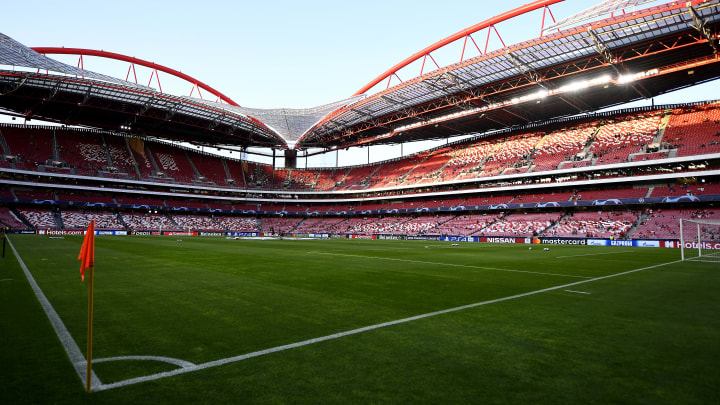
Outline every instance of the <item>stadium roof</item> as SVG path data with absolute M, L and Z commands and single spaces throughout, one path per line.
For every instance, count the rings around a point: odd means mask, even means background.
M 720 63 L 716 33 L 720 19 L 719 0 L 675 1 L 581 25 L 577 24 L 610 12 L 646 3 L 642 0 L 610 0 L 545 28 L 544 32 L 562 29 L 536 38 L 430 71 L 374 94 L 360 94 L 347 99 L 309 109 L 256 109 L 167 94 L 138 84 L 77 68 L 51 59 L 0 33 L 0 64 L 12 66 L 12 70 L 0 71 L 0 107 L 10 114 L 76 125 L 86 125 L 144 135 L 211 145 L 264 146 L 279 148 L 343 148 L 357 145 L 433 139 L 510 127 L 593 110 L 659 94 L 720 77 Z M 491 29 L 497 23 L 527 12 L 547 7 L 562 0 L 539 0 L 485 21 L 442 40 L 408 58 L 372 83 L 395 76 L 398 67 L 420 59 L 432 58 L 431 52 L 456 40 L 473 40 L 471 34 L 483 28 Z M 126 60 L 135 59 L 101 51 L 92 51 L 99 55 Z M 373 86 L 364 86 L 362 93 Z
M 437 138 L 483 131 L 545 120 L 558 116 L 575 114 L 642 98 L 648 98 L 675 89 L 720 77 L 720 65 L 717 52 L 717 39 L 708 35 L 720 20 L 717 0 L 709 1 L 673 2 L 575 27 L 517 44 L 445 67 L 404 82 L 359 101 L 327 117 L 298 142 L 303 146 L 332 144 L 341 147 L 367 143 L 388 143 Z M 697 18 L 709 30 L 704 33 L 695 28 Z

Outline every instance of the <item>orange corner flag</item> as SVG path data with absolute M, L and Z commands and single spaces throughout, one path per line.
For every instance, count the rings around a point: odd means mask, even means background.
M 86 233 L 84 239 L 81 250 L 77 259 L 81 261 L 80 271 L 82 280 L 84 283 L 85 273 L 85 269 L 89 268 L 94 266 L 94 243 L 95 237 L 94 224 L 94 220 L 92 220 L 89 225 Z

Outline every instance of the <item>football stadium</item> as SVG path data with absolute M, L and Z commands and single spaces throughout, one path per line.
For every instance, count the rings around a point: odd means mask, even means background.
M 720 0 L 659 1 L 607 0 L 562 15 L 552 11 L 573 1 L 538 0 L 480 20 L 409 55 L 398 53 L 388 70 L 366 72 L 369 82 L 343 98 L 310 108 L 285 108 L 280 94 L 277 108 L 244 108 L 253 102 L 214 87 L 213 75 L 189 74 L 150 55 L 143 58 L 109 50 L 23 44 L 9 32 L 0 32 L 0 221 L 3 249 L 0 270 L 1 402 L 6 404 L 149 403 L 588 403 L 717 404 L 720 400 L 720 88 Z M 512 42 L 506 33 L 530 22 L 536 34 Z M 389 158 L 372 153 L 384 147 L 400 151 Z M 166 84 L 170 79 L 191 90 L 181 94 Z M 122 66 L 123 74 L 90 67 Z

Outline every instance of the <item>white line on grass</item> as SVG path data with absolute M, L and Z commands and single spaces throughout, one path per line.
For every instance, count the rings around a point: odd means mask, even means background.
M 7 281 L 11 281 L 14 279 L 1 279 L 0 282 Z
M 114 361 L 134 360 L 137 361 L 154 361 L 163 362 L 175 365 L 179 367 L 190 367 L 195 366 L 195 364 L 184 360 L 161 356 L 117 356 L 119 357 L 114 357 L 97 359 L 93 359 L 93 364 Z
M 6 238 L 28 281 L 38 300 L 50 321 L 56 333 L 77 373 L 82 383 L 86 385 L 86 359 L 75 342 L 57 313 L 38 285 L 9 238 Z M 102 386 L 102 383 L 93 370 L 91 383 L 93 392 Z
M 407 259 L 391 258 L 370 256 L 346 254 L 313 251 L 309 251 L 308 254 L 329 255 L 351 257 L 380 260 L 407 262 L 412 263 L 436 265 L 441 266 L 458 267 L 507 272 L 512 272 L 533 274 L 554 276 L 591 279 L 593 277 L 574 275 L 551 273 L 528 271 L 524 270 L 506 269 L 481 266 L 466 265 L 449 263 L 432 262 Z
M 564 290 L 564 291 L 573 293 L 584 294 L 592 294 L 589 292 L 580 291 L 572 290 Z
M 558 256 L 555 258 L 565 258 L 582 257 L 600 255 L 618 254 L 629 253 L 633 253 L 629 251 L 625 251 L 623 252 L 611 252 L 601 253 L 583 254 L 579 255 L 563 256 Z
M 98 390 L 106 390 L 187 373 L 227 364 L 282 351 L 348 336 L 386 327 L 458 311 L 543 293 L 582 284 L 620 276 L 681 262 L 678 260 L 623 272 L 562 285 L 510 296 L 428 313 L 393 321 L 381 323 L 347 331 L 285 345 L 209 362 L 179 369 L 102 385 Z

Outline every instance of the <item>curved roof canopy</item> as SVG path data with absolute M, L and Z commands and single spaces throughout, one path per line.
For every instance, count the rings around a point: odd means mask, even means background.
M 563 30 L 437 69 L 369 96 L 326 117 L 297 143 L 301 146 L 327 144 L 328 140 L 338 148 L 370 143 L 397 143 L 411 140 L 430 139 L 481 132 L 545 120 L 555 117 L 580 113 L 656 95 L 720 77 L 717 38 L 707 33 L 716 32 L 720 18 L 719 0 L 692 0 L 671 2 L 630 13 L 621 13 L 612 17 Z M 610 0 L 602 4 L 603 11 L 612 10 L 621 5 L 641 4 L 643 0 Z M 705 29 L 698 29 L 698 22 Z

